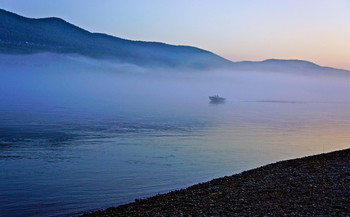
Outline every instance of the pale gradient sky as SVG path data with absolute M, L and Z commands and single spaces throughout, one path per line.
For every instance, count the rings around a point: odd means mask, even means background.
M 321 65 L 336 67 L 350 70 L 350 0 L 211 0 L 132 0 L 128 1 L 114 0 L 0 0 L 0 8 L 8 10 L 29 17 L 43 17 L 54 16 L 62 18 L 74 24 L 93 32 L 101 32 L 128 39 L 151 41 L 158 41 L 173 44 L 191 45 L 211 51 L 233 61 L 248 60 L 262 60 L 271 58 L 288 59 L 302 59 L 311 61 Z

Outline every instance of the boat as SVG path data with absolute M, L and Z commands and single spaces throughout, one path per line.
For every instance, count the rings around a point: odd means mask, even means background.
M 214 96 L 209 96 L 210 102 L 211 103 L 221 103 L 225 102 L 226 98 L 221 97 L 218 95 L 212 95 Z

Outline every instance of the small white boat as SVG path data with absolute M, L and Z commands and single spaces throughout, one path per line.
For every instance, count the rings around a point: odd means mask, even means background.
M 213 103 L 221 103 L 225 102 L 226 98 L 220 97 L 219 95 L 215 95 L 213 96 L 209 96 L 210 102 Z

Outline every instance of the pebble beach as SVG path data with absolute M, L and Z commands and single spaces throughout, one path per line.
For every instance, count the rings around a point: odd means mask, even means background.
M 220 216 L 334 216 L 350 216 L 350 149 L 296 159 L 278 162 L 230 176 L 220 178 L 204 183 L 194 185 L 188 188 L 154 196 L 146 199 L 137 199 L 132 203 L 84 214 L 85 217 L 101 216 L 105 217 L 110 216 Z

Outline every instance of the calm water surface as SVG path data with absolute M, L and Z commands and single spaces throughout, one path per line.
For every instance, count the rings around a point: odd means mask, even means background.
M 315 100 L 311 97 L 297 101 L 286 100 L 273 101 L 277 97 L 259 96 L 254 97 L 241 95 L 237 99 L 231 96 L 225 104 L 215 105 L 208 103 L 207 92 L 190 84 L 183 94 L 176 95 L 176 90 L 166 92 L 166 96 L 158 95 L 159 91 L 142 92 L 123 98 L 125 91 L 119 94 L 113 95 L 116 91 L 96 90 L 82 91 L 64 95 L 55 88 L 45 91 L 31 87 L 21 91 L 8 88 L 6 94 L 0 95 L 0 216 L 68 216 L 80 214 L 86 211 L 105 208 L 129 202 L 136 198 L 140 198 L 181 188 L 218 177 L 235 173 L 276 161 L 347 148 L 350 146 L 350 105 L 347 101 Z M 197 90 L 194 97 L 187 96 L 189 86 Z M 91 103 L 83 97 L 85 92 L 91 99 Z M 235 90 L 232 95 L 238 94 L 245 91 Z M 90 93 L 97 93 L 95 99 Z M 347 88 L 343 95 L 350 93 Z M 99 95 L 108 95 L 108 99 Z M 23 82 L 19 89 L 24 88 Z

